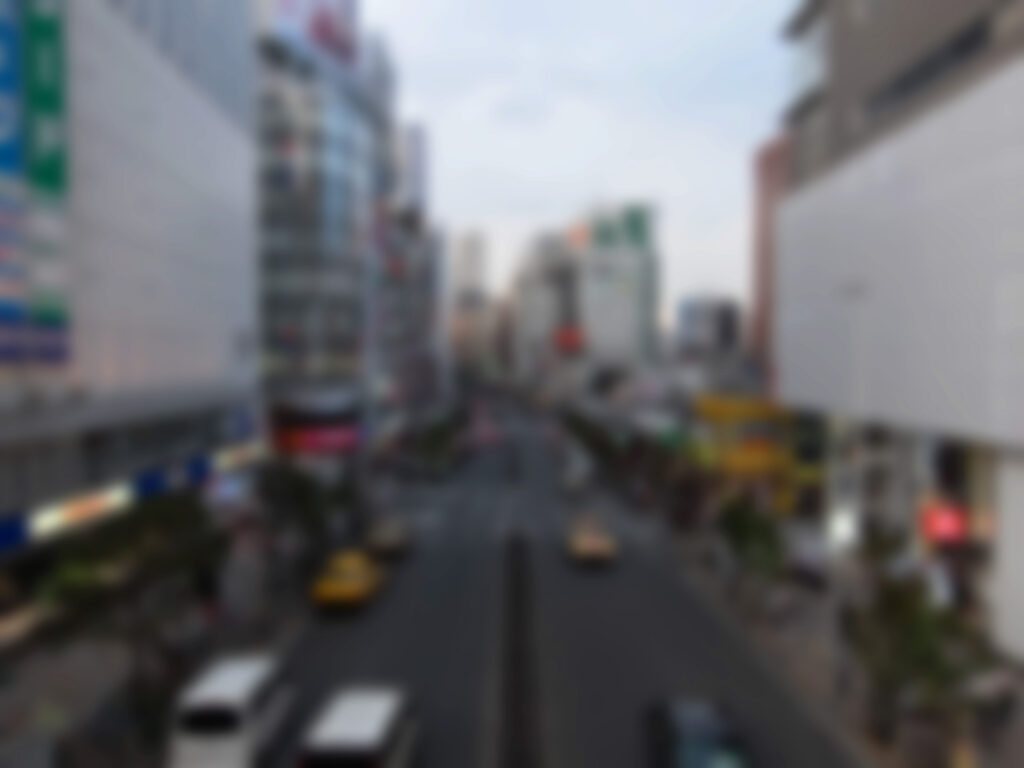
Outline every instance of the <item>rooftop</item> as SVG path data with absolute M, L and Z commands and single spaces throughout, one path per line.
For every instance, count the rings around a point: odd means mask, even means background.
M 186 691 L 181 704 L 186 707 L 213 704 L 225 704 L 232 705 L 241 704 L 251 693 L 271 672 L 273 665 L 272 659 L 265 655 L 254 655 L 222 661 L 207 669 Z
M 306 741 L 307 747 L 340 747 L 354 749 L 375 748 L 387 735 L 388 729 L 403 702 L 403 694 L 395 688 L 356 688 L 346 690 L 338 694 L 332 699 L 317 720 Z

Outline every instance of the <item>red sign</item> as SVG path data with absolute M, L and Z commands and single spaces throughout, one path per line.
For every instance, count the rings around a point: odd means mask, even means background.
M 275 435 L 275 442 L 279 450 L 287 454 L 318 455 L 337 453 L 344 454 L 353 452 L 360 445 L 360 434 L 358 428 L 350 426 L 332 426 L 330 427 L 309 427 L 278 430 Z
M 555 346 L 558 351 L 565 354 L 576 353 L 581 351 L 583 346 L 583 336 L 582 332 L 578 327 L 572 326 L 565 326 L 558 329 L 555 334 Z
M 935 501 L 923 505 L 919 515 L 921 534 L 930 543 L 939 545 L 960 543 L 968 538 L 968 516 L 965 510 L 955 505 L 940 501 Z

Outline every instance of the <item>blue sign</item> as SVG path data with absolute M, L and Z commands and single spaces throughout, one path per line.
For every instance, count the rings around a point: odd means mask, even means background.
M 27 545 L 29 538 L 27 520 L 23 514 L 17 513 L 0 518 L 0 555 L 10 554 L 19 551 Z
M 18 0 L 0 0 L 0 178 L 20 179 L 23 171 L 24 159 L 23 129 L 21 95 L 22 81 L 21 63 L 22 57 L 20 33 L 20 16 Z

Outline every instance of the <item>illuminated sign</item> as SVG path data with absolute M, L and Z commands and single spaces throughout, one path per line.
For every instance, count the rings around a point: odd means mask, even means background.
M 966 540 L 969 534 L 968 517 L 966 510 L 946 502 L 935 501 L 922 505 L 919 515 L 920 531 L 924 539 L 932 544 L 943 545 L 960 543 Z
M 358 428 L 351 426 L 332 426 L 330 427 L 320 427 L 298 428 L 278 430 L 275 435 L 275 442 L 280 450 L 289 454 L 305 454 L 310 455 L 336 453 L 344 454 L 352 452 L 360 445 L 361 437 Z
M 217 472 L 231 472 L 259 462 L 267 457 L 267 446 L 260 440 L 222 450 L 214 456 L 214 467 Z
M 43 507 L 31 514 L 29 527 L 31 540 L 36 542 L 48 540 L 73 530 L 126 511 L 135 500 L 133 486 L 128 483 L 121 483 L 106 489 Z

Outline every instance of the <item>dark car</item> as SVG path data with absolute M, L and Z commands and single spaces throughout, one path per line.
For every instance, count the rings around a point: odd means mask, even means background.
M 754 768 L 755 764 L 750 749 L 735 721 L 720 707 L 708 701 L 692 699 L 676 699 L 657 703 L 647 712 L 646 731 L 650 768 Z

